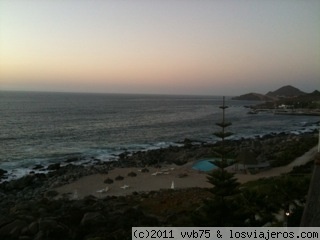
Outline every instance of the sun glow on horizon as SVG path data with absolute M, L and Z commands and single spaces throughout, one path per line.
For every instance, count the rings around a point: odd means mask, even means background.
M 150 92 L 205 93 L 227 89 L 225 93 L 243 89 L 247 86 L 271 86 L 279 83 L 307 85 L 311 88 L 316 88 L 320 75 L 318 70 L 319 64 L 319 46 L 320 34 L 315 24 L 320 20 L 316 10 L 320 5 L 317 1 L 252 2 L 224 3 L 205 1 L 172 2 L 154 1 L 120 2 L 116 1 L 102 2 L 80 1 L 57 2 L 23 1 L 5 1 L 0 2 L 0 89 L 49 89 L 59 90 L 72 89 L 76 91 L 84 89 L 89 91 Z

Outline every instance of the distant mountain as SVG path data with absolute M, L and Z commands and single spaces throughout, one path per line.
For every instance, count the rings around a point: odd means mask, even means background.
M 280 88 L 274 91 L 270 91 L 266 94 L 254 93 L 249 93 L 236 97 L 232 98 L 235 100 L 243 100 L 268 101 L 275 101 L 279 99 L 286 98 L 301 97 L 309 94 L 306 93 L 300 90 L 299 89 L 289 85 Z M 310 94 L 317 94 L 318 90 L 314 92 Z
M 275 105 L 279 106 L 280 105 L 290 105 L 297 109 L 320 109 L 320 92 L 316 90 L 311 93 L 308 93 L 294 97 L 282 97 L 278 99 L 275 103 Z
M 301 95 L 297 97 L 296 98 L 297 101 L 320 101 L 320 92 L 317 90 L 316 90 L 311 93 L 306 94 L 302 95 Z
M 270 91 L 265 95 L 267 96 L 279 98 L 288 97 L 295 97 L 307 94 L 299 89 L 289 85 L 286 86 L 284 86 L 275 91 Z
M 320 92 L 317 90 L 316 90 L 311 93 L 307 95 L 311 96 L 320 97 Z
M 237 97 L 232 98 L 235 100 L 240 100 L 257 101 L 273 101 L 277 99 L 275 98 L 274 97 L 261 94 L 257 93 L 249 93 L 247 94 L 241 95 Z

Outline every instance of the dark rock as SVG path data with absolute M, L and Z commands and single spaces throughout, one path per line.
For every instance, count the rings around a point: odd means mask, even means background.
M 19 240 L 32 240 L 34 239 L 28 236 L 21 236 L 20 235 Z
M 191 148 L 192 146 L 192 140 L 191 140 L 187 138 L 185 138 L 183 142 L 184 146 L 184 148 Z
M 69 236 L 70 231 L 67 226 L 66 226 L 63 224 L 56 221 L 55 219 L 51 218 L 43 218 L 45 219 L 40 219 L 38 224 L 39 228 L 39 233 L 36 235 L 43 235 L 43 234 L 48 237 L 45 239 L 68 239 L 68 234 Z
M 37 170 L 42 169 L 45 167 L 39 164 L 36 165 L 33 167 L 33 170 Z
M 73 157 L 69 158 L 66 160 L 64 161 L 67 163 L 75 162 L 79 160 L 79 157 Z
M 56 191 L 54 190 L 50 190 L 45 193 L 45 197 L 50 198 L 52 198 L 60 194 Z
M 56 164 L 52 164 L 47 167 L 47 170 L 52 170 L 52 171 L 60 169 L 60 163 L 54 163 Z
M 10 223 L 5 225 L 0 228 L 0 237 L 8 237 L 15 238 L 19 237 L 20 234 L 23 228 L 27 227 L 27 223 L 25 221 L 17 219 Z
M 142 173 L 146 173 L 150 171 L 148 170 L 150 169 L 144 168 L 141 170 Z
M 42 240 L 47 239 L 44 232 L 43 231 L 39 231 L 35 237 L 34 240 Z
M 80 224 L 84 227 L 100 225 L 105 221 L 105 218 L 101 213 L 97 212 L 87 212 L 89 213 L 85 213 L 82 219 Z
M 128 156 L 129 152 L 125 151 L 127 152 L 124 152 L 120 154 L 119 155 L 119 159 L 122 160 L 126 158 Z
M 19 179 L 11 181 L 7 184 L 7 189 L 12 190 L 12 189 L 19 190 L 20 190 L 33 185 L 35 179 L 36 179 L 35 175 L 28 175 Z
M 6 170 L 0 169 L 0 178 L 1 178 L 8 172 Z
M 90 205 L 96 203 L 98 201 L 98 197 L 97 199 L 96 197 L 92 195 L 87 195 L 89 196 L 85 196 L 83 200 L 86 205 Z
M 38 222 L 33 222 L 31 223 L 30 223 L 27 229 L 30 236 L 31 235 L 36 235 L 39 229 L 39 227 Z

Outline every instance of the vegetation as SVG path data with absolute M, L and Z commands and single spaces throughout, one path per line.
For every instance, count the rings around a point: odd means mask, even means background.
M 290 174 L 271 178 L 257 180 L 257 181 L 247 183 L 242 186 L 242 191 L 248 194 L 254 193 L 258 195 L 258 198 L 250 199 L 251 207 L 257 205 L 256 209 L 260 219 L 264 219 L 265 224 L 268 222 L 280 226 L 284 223 L 275 223 L 277 222 L 274 217 L 275 214 L 280 214 L 284 212 L 289 212 L 288 222 L 288 226 L 299 226 L 306 199 L 310 177 L 310 173 L 306 174 L 302 174 L 305 172 L 302 167 L 302 171 L 299 175 L 296 169 L 294 175 Z M 259 197 L 264 199 L 260 203 Z
M 214 186 L 209 190 L 212 194 L 210 198 L 204 201 L 204 205 L 193 217 L 194 226 L 223 226 L 221 227 L 262 226 L 268 225 L 275 226 L 284 225 L 276 219 L 276 215 L 288 213 L 290 217 L 285 217 L 285 224 L 289 226 L 299 226 L 300 221 L 306 199 L 310 177 L 310 166 L 297 168 L 291 174 L 251 182 L 244 185 L 240 185 L 235 178 L 233 173 L 227 172 L 224 167 L 229 166 L 225 156 L 230 149 L 225 146 L 225 138 L 232 135 L 224 129 L 232 124 L 230 123 L 225 123 L 225 117 L 224 112 L 226 108 L 224 101 L 222 106 L 223 116 L 222 122 L 217 124 L 223 129 L 215 135 L 221 138 L 220 148 L 216 148 L 214 151 L 220 153 L 221 158 L 221 162 L 215 162 L 219 168 L 208 175 L 208 181 Z M 312 138 L 307 138 L 300 142 L 285 143 L 287 147 L 279 154 L 273 164 L 278 166 L 286 164 L 294 158 L 301 155 L 315 145 L 315 140 Z
M 159 192 L 152 192 L 144 197 L 140 204 L 141 209 L 146 213 L 166 220 L 165 226 L 206 226 L 210 227 L 217 226 L 283 226 L 282 220 L 277 220 L 277 216 L 281 218 L 284 210 L 288 210 L 289 205 L 290 215 L 288 218 L 288 226 L 299 226 L 306 199 L 313 164 L 312 162 L 303 166 L 297 167 L 289 174 L 276 177 L 257 180 L 240 185 L 227 171 L 218 171 L 217 178 L 211 179 L 218 187 L 208 189 L 196 188 L 176 190 L 163 190 Z M 227 189 L 234 189 L 228 192 Z
M 307 136 L 297 141 L 286 142 L 285 147 L 285 148 L 281 149 L 283 150 L 276 153 L 276 154 L 272 156 L 273 161 L 271 162 L 271 166 L 273 167 L 277 167 L 286 165 L 293 161 L 295 158 L 301 156 L 311 148 L 317 144 L 317 137 L 307 137 Z
M 195 217 L 196 226 L 223 226 L 227 227 L 236 226 L 243 226 L 246 217 L 239 206 L 237 201 L 240 195 L 239 187 L 240 185 L 235 178 L 233 173 L 227 172 L 224 168 L 228 166 L 228 162 L 226 158 L 227 153 L 231 150 L 225 144 L 225 139 L 233 134 L 226 131 L 226 128 L 232 124 L 225 121 L 225 109 L 229 108 L 225 104 L 225 98 L 223 98 L 223 104 L 220 108 L 222 109 L 222 122 L 215 124 L 221 128 L 221 131 L 215 133 L 215 135 L 221 139 L 220 147 L 214 150 L 220 155 L 221 159 L 222 160 L 213 162 L 218 166 L 218 169 L 210 173 L 207 180 L 214 186 L 210 190 L 212 194 L 212 197 L 206 201 L 202 211 L 201 217 Z
M 225 109 L 227 109 L 229 107 L 225 105 L 225 97 L 223 97 L 223 105 L 219 107 L 222 109 L 222 121 L 218 123 L 215 124 L 220 127 L 221 127 L 221 131 L 217 132 L 214 133 L 214 135 L 221 139 L 221 145 L 214 149 L 214 152 L 220 156 L 221 160 L 222 161 L 216 161 L 215 164 L 216 165 L 218 166 L 220 170 L 224 170 L 224 168 L 228 166 L 228 163 L 226 159 L 227 158 L 227 154 L 232 150 L 231 148 L 226 146 L 225 141 L 226 138 L 234 134 L 230 132 L 225 131 L 227 130 L 225 129 L 233 124 L 230 122 L 226 122 L 225 117 Z

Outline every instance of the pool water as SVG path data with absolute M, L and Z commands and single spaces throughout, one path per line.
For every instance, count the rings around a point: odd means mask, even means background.
M 193 169 L 206 172 L 211 171 L 214 169 L 218 168 L 217 167 L 216 165 L 210 162 L 210 161 L 214 161 L 217 159 L 202 159 L 198 161 L 192 166 Z

